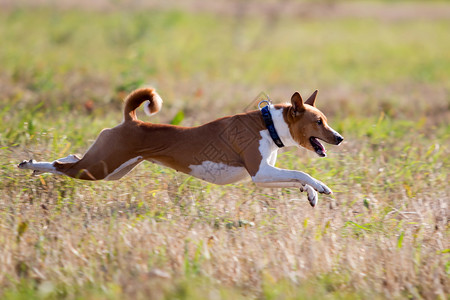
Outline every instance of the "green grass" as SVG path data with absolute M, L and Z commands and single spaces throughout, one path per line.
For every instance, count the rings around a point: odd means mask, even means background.
M 363 299 L 404 298 L 447 299 L 449 292 L 448 208 L 449 154 L 450 69 L 448 20 L 372 20 L 353 18 L 319 19 L 252 17 L 245 18 L 178 11 L 65 11 L 39 8 L 0 11 L 0 168 L 0 298 L 5 299 L 214 299 Z M 347 138 L 341 147 L 327 146 L 329 156 L 323 160 L 305 151 L 289 149 L 279 154 L 279 167 L 302 170 L 327 183 L 335 193 L 333 197 L 320 195 L 318 208 L 310 209 L 306 196 L 293 189 L 261 189 L 248 182 L 224 186 L 208 184 L 166 168 L 146 163 L 118 182 L 86 182 L 45 174 L 35 178 L 15 167 L 20 160 L 32 158 L 47 161 L 86 150 L 102 128 L 115 126 L 122 120 L 121 99 L 134 88 L 148 84 L 155 86 L 164 98 L 163 110 L 150 121 L 165 123 L 175 121 L 187 126 L 203 123 L 223 115 L 241 112 L 262 90 L 270 94 L 275 102 L 287 101 L 296 89 L 305 95 L 319 88 L 318 105 L 327 115 L 331 125 Z

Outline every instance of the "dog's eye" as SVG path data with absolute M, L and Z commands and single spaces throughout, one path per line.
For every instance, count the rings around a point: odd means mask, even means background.
M 322 125 L 323 123 L 321 119 L 320 118 L 317 122 L 318 125 Z

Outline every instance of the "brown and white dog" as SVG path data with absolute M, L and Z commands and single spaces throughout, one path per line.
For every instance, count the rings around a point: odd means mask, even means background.
M 262 187 L 297 188 L 307 192 L 310 205 L 315 206 L 317 202 L 317 192 L 327 194 L 333 193 L 325 184 L 300 171 L 282 169 L 275 167 L 279 144 L 286 146 L 301 146 L 316 153 L 322 157 L 326 156 L 325 150 L 318 139 L 337 146 L 344 139 L 327 124 L 327 117 L 315 107 L 317 91 L 312 94 L 304 104 L 299 92 L 294 93 L 289 104 L 267 105 L 266 110 L 279 141 L 277 144 L 261 111 L 257 110 L 221 118 L 197 127 L 185 127 L 163 124 L 154 124 L 138 120 L 135 111 L 146 100 L 144 111 L 151 116 L 160 110 L 162 103 L 160 96 L 151 88 L 142 88 L 131 93 L 125 101 L 124 116 L 123 122 L 114 128 L 103 130 L 82 158 L 73 155 L 50 162 L 24 161 L 17 166 L 21 169 L 34 170 L 33 175 L 48 172 L 86 180 L 118 180 L 144 160 L 163 165 L 215 184 L 229 184 L 250 177 L 255 184 Z

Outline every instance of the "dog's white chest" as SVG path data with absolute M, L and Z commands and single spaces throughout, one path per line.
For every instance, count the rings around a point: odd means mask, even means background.
M 222 163 L 218 163 L 210 161 L 205 161 L 201 164 L 197 165 L 190 165 L 191 172 L 189 174 L 193 176 L 212 183 L 221 185 L 226 184 L 233 183 L 244 179 L 248 177 L 249 175 L 245 168 L 243 167 L 230 166 L 226 164 Z

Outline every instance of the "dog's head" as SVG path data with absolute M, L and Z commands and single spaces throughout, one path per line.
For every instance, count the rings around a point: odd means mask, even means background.
M 317 154 L 322 157 L 326 157 L 326 151 L 322 144 L 318 141 L 321 140 L 330 144 L 338 145 L 343 141 L 343 137 L 328 125 L 326 116 L 319 110 L 315 106 L 315 102 L 317 94 L 317 89 L 304 103 L 302 98 L 298 92 L 295 92 L 291 98 L 291 102 L 292 106 L 289 107 L 287 116 L 290 133 L 295 141 L 301 146 L 316 153 Z

